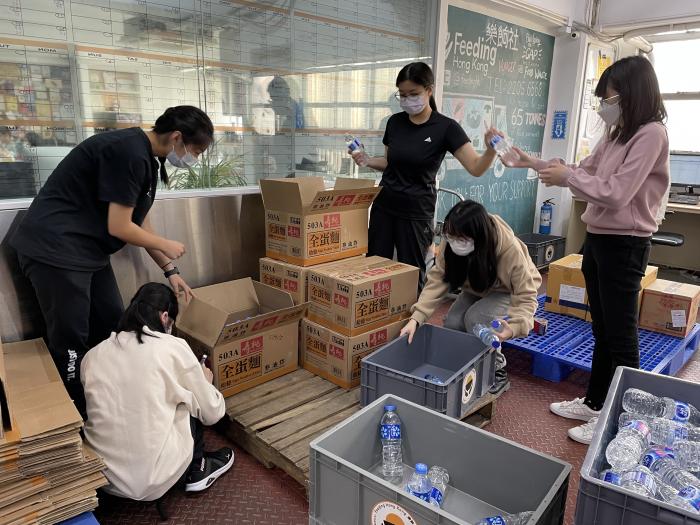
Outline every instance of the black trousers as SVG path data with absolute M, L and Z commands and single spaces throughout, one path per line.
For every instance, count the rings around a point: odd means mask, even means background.
M 434 238 L 433 220 L 424 220 L 404 219 L 391 214 L 380 207 L 373 205 L 370 215 L 368 245 L 368 256 L 379 256 L 393 260 L 395 248 L 398 261 L 420 268 L 418 294 L 422 289 L 425 281 L 427 253 Z
M 604 403 L 615 369 L 619 366 L 639 368 L 638 322 L 638 296 L 648 261 L 651 247 L 650 237 L 641 237 L 614 235 L 602 235 L 588 233 L 584 245 L 582 269 L 585 278 L 592 323 L 592 329 L 595 340 L 590 381 L 584 403 L 594 410 L 599 410 Z
M 46 342 L 54 362 L 70 395 L 84 419 L 86 418 L 85 399 L 80 377 L 80 364 L 87 351 L 109 337 L 110 333 L 115 330 L 123 312 L 123 304 L 114 274 L 110 265 L 96 271 L 76 271 L 53 267 L 19 254 L 19 261 L 23 272 L 32 283 L 46 326 Z
M 204 426 L 198 419 L 191 417 L 190 420 L 192 435 L 194 440 L 193 455 L 191 466 L 197 468 L 205 452 L 204 431 Z

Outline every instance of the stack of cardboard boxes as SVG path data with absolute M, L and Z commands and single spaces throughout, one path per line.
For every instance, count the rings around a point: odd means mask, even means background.
M 334 190 L 325 190 L 323 178 L 262 180 L 261 187 L 265 207 L 266 235 L 266 257 L 260 260 L 260 278 L 262 282 L 291 293 L 296 304 L 309 306 L 308 317 L 302 320 L 300 338 L 300 360 L 306 369 L 345 388 L 350 388 L 359 384 L 359 362 L 362 357 L 398 336 L 409 309 L 416 299 L 418 272 L 416 268 L 379 257 L 362 258 L 367 251 L 368 208 L 380 190 L 371 180 L 353 179 L 337 179 Z
M 101 472 L 105 467 L 101 459 L 83 443 L 79 434 L 82 420 L 64 386 L 45 345 L 41 339 L 11 344 L 0 345 L 0 378 L 4 387 L 2 402 L 2 422 L 4 434 L 0 439 L 0 525 L 57 523 L 97 507 L 96 489 L 108 483 Z
M 700 287 L 692 285 L 657 279 L 658 267 L 647 266 L 641 285 L 638 302 L 639 308 L 639 326 L 644 329 L 683 338 L 689 334 L 696 322 L 700 300 Z M 545 301 L 545 310 L 577 317 L 586 321 L 591 322 L 584 277 L 581 270 L 582 256 L 577 254 L 571 254 L 550 264 L 547 285 L 547 295 Z

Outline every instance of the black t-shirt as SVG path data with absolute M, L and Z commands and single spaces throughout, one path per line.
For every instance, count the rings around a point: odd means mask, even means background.
M 108 207 L 111 202 L 134 208 L 132 222 L 141 225 L 152 205 L 159 164 L 154 156 L 149 139 L 140 128 L 131 128 L 94 135 L 76 146 L 57 166 L 30 206 L 11 242 L 19 253 L 46 264 L 67 269 L 93 271 L 108 265 L 110 255 L 123 247 L 126 243 L 108 234 Z
M 387 122 L 383 143 L 388 147 L 387 158 L 388 163 L 379 185 L 383 187 L 374 204 L 389 213 L 404 218 L 425 220 L 434 218 L 436 197 L 435 178 L 447 151 L 453 153 L 470 140 L 462 128 L 456 121 L 433 110 L 427 122 L 420 124 L 413 124 L 405 111 L 392 115 Z

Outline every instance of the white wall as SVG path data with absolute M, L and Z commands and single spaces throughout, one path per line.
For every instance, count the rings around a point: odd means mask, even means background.
M 660 24 L 669 21 L 690 17 L 700 20 L 700 2 L 696 0 L 673 0 L 669 1 L 649 0 L 602 0 L 598 18 L 598 22 L 603 30 L 615 27 L 622 27 L 630 29 Z

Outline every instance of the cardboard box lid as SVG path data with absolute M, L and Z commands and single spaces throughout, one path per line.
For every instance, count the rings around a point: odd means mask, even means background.
M 658 279 L 645 288 L 645 293 L 648 292 L 658 294 L 671 295 L 678 298 L 691 300 L 691 301 L 700 295 L 700 286 L 696 285 L 665 280 L 661 279 Z
M 382 277 L 390 277 L 407 273 L 417 272 L 419 268 L 377 256 L 370 256 L 358 261 L 348 262 L 322 269 L 319 269 L 319 273 L 329 276 L 339 281 L 350 284 L 359 284 L 378 279 Z
M 265 209 L 292 213 L 303 214 L 333 210 L 339 211 L 368 208 L 382 188 L 375 186 L 375 181 L 370 179 L 363 179 L 341 178 L 336 179 L 333 190 L 326 190 L 323 179 L 319 177 L 304 177 L 292 179 L 264 179 L 259 181 Z
M 550 263 L 550 268 L 555 267 L 567 268 L 580 270 L 582 262 L 582 255 L 578 254 L 571 254 Z
M 308 303 L 295 306 L 290 294 L 275 287 L 246 278 L 195 289 L 193 298 L 176 322 L 179 329 L 211 348 L 236 338 L 241 337 L 279 325 L 297 321 L 305 315 Z

